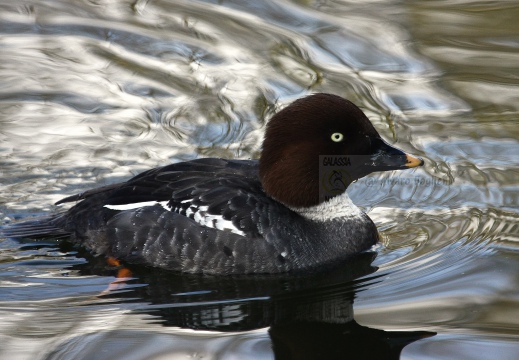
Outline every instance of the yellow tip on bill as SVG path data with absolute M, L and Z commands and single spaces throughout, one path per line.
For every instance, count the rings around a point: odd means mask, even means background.
M 408 154 L 406 154 L 406 158 L 407 160 L 406 165 L 409 169 L 410 168 L 416 167 L 424 165 L 424 161 L 420 158 L 418 158 Z

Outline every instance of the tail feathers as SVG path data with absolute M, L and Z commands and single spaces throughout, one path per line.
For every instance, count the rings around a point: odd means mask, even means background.
M 56 237 L 63 237 L 71 234 L 57 225 L 58 221 L 61 217 L 61 213 L 56 215 L 52 215 L 40 217 L 28 221 L 2 226 L 0 229 L 0 237 L 9 238 L 33 238 Z

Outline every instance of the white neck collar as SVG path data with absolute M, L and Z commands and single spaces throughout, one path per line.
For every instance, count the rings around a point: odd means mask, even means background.
M 291 207 L 291 209 L 307 219 L 321 222 L 325 222 L 330 220 L 342 218 L 346 219 L 359 217 L 363 216 L 363 212 L 353 203 L 346 192 L 342 194 L 334 197 L 324 202 L 314 206 L 308 207 L 299 207 L 297 208 Z

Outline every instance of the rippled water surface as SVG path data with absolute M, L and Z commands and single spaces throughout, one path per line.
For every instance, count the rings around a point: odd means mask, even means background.
M 456 1 L 153 1 L 29 1 L 0 3 L 0 211 L 4 224 L 54 209 L 53 202 L 96 185 L 120 181 L 151 167 L 199 157 L 257 158 L 265 122 L 276 110 L 299 97 L 314 92 L 330 92 L 349 98 L 363 109 L 387 141 L 425 159 L 426 166 L 412 171 L 376 174 L 358 181 L 349 190 L 354 201 L 367 210 L 380 229 L 382 240 L 378 248 L 330 274 L 303 277 L 213 278 L 180 275 L 133 266 L 130 280 L 116 282 L 117 269 L 84 251 L 59 242 L 0 240 L 0 359 L 127 359 L 200 358 L 217 359 L 323 358 L 424 359 L 518 359 L 519 349 L 519 8 L 518 2 Z

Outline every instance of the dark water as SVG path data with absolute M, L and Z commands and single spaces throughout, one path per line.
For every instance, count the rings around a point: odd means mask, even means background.
M 386 140 L 426 160 L 426 166 L 413 171 L 378 174 L 360 180 L 349 189 L 353 200 L 367 210 L 381 231 L 382 242 L 373 253 L 362 256 L 332 273 L 302 277 L 219 278 L 184 276 L 133 266 L 130 280 L 116 282 L 117 269 L 79 249 L 55 242 L 21 242 L 0 238 L 0 359 L 247 359 L 296 358 L 519 359 L 519 17 L 518 2 L 446 1 L 219 1 L 62 1 L 3 2 L 0 6 L 0 212 L 4 223 L 54 209 L 51 204 L 63 197 L 97 185 L 123 180 L 145 169 L 176 161 L 207 156 L 257 158 L 264 123 L 276 109 L 310 92 L 331 92 L 351 99 L 365 111 Z

